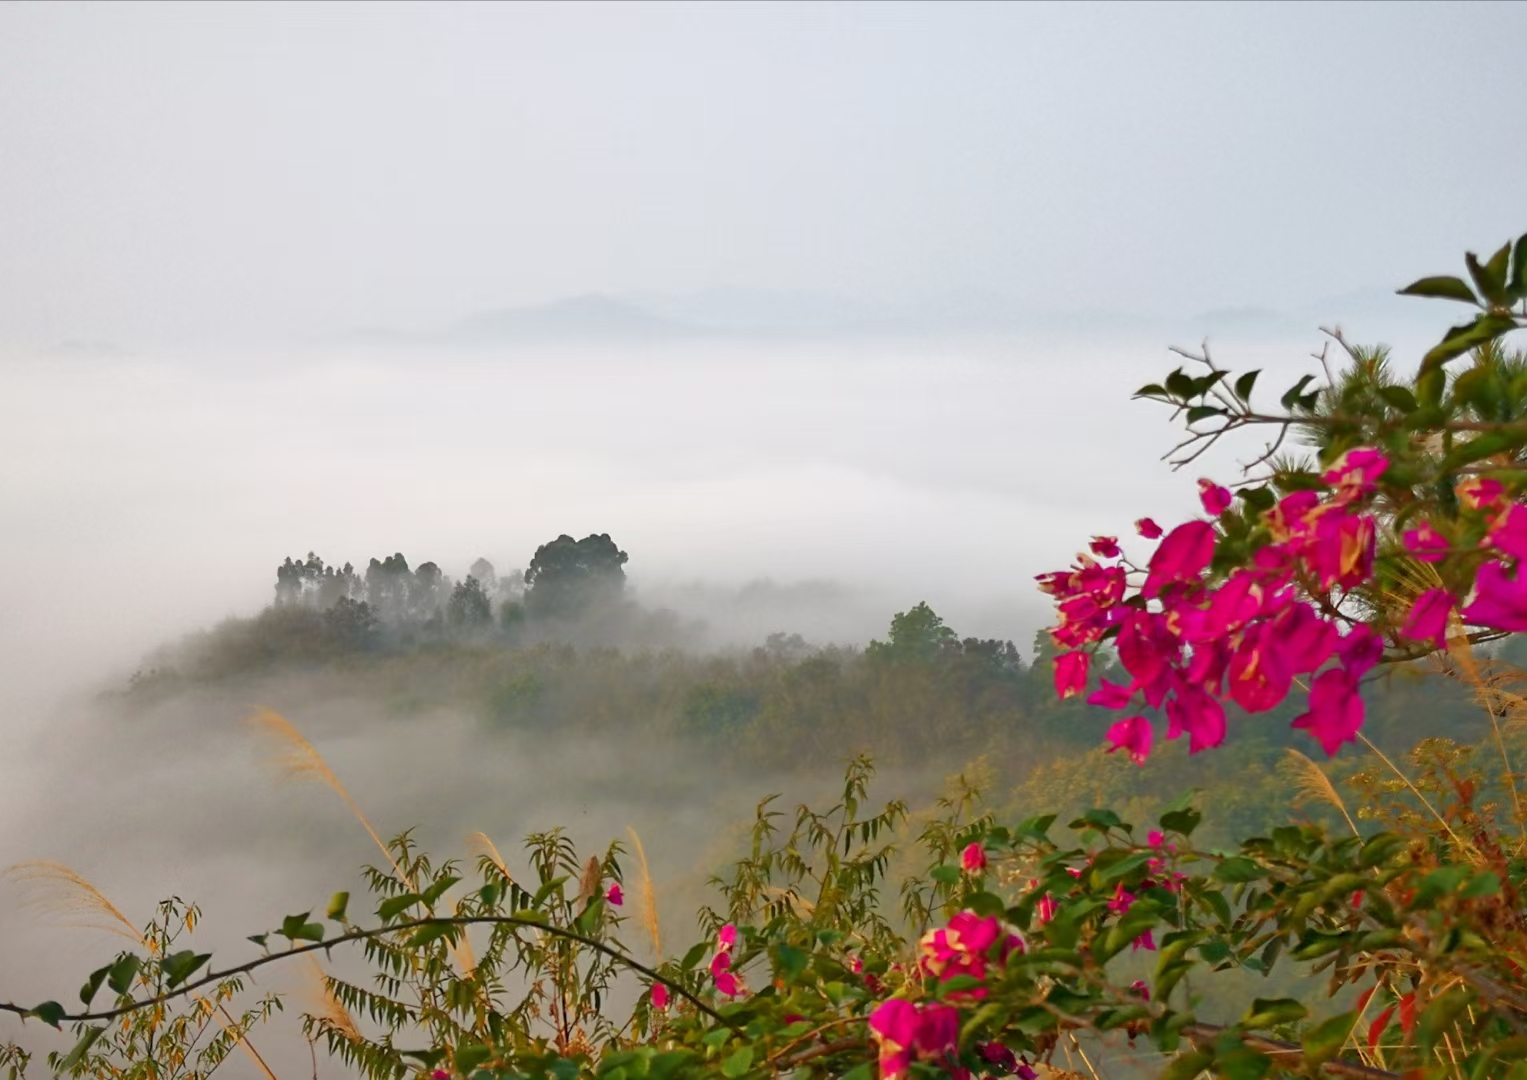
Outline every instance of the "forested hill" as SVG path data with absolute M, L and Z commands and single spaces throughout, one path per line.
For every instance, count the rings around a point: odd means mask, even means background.
M 141 707 L 188 690 L 300 681 L 317 692 L 367 701 L 396 714 L 451 708 L 477 718 L 484 733 L 551 731 L 594 739 L 634 731 L 711 750 L 735 764 L 792 769 L 868 752 L 885 765 L 953 770 L 982 758 L 993 771 L 993 788 L 1019 803 L 1076 808 L 1172 798 L 1189 787 L 1204 788 L 1218 827 L 1241 836 L 1288 809 L 1290 748 L 1324 760 L 1313 742 L 1291 728 L 1292 707 L 1231 723 L 1230 743 L 1216 754 L 1191 757 L 1175 742 L 1141 768 L 1098 750 L 1115 713 L 1055 696 L 1048 635 L 1039 634 L 1028 657 L 1010 641 L 963 637 L 923 601 L 889 617 L 884 639 L 858 645 L 815 645 L 785 626 L 748 649 L 709 650 L 670 613 L 644 609 L 624 594 L 627 554 L 607 535 L 563 536 L 539 547 L 526 570 L 502 573 L 480 558 L 461 581 L 451 581 L 433 561 L 411 567 L 402 553 L 370 561 L 365 570 L 327 564 L 315 554 L 278 566 L 272 604 L 255 616 L 230 621 L 167 650 L 119 695 L 127 707 Z M 1482 737 L 1482 716 L 1457 686 L 1414 666 L 1392 669 L 1368 687 L 1368 736 L 1398 754 L 1441 727 L 1463 742 Z M 1093 676 L 1128 683 L 1123 671 L 1103 665 Z M 1350 770 L 1339 756 L 1327 769 L 1340 782 Z

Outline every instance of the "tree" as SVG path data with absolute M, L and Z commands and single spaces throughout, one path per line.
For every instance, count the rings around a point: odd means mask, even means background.
M 472 629 L 488 625 L 492 620 L 491 603 L 480 580 L 474 576 L 470 576 L 455 585 L 447 605 L 447 622 L 453 627 Z
M 490 597 L 496 593 L 498 586 L 498 578 L 493 564 L 484 557 L 479 557 L 471 566 L 468 571 L 468 576 L 478 581 L 484 594 Z
M 898 613 L 893 617 L 888 634 L 889 642 L 872 641 L 866 651 L 868 656 L 890 662 L 932 663 L 945 645 L 959 641 L 957 635 L 925 602 L 921 602 L 907 612 Z
M 619 599 L 626 581 L 623 566 L 628 560 L 627 553 L 619 549 L 608 534 L 591 535 L 577 541 L 564 533 L 553 541 L 538 548 L 525 574 L 527 609 L 533 617 L 576 617 L 593 606 Z

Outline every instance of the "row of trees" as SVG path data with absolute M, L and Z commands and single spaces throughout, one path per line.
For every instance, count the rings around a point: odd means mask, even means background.
M 559 620 L 579 619 L 593 610 L 619 603 L 625 582 L 624 565 L 629 558 L 607 534 L 592 534 L 578 541 L 566 534 L 538 547 L 527 569 L 499 576 L 490 560 L 478 557 L 461 581 L 452 581 L 433 560 L 411 567 L 403 553 L 371 559 L 362 573 L 349 562 L 337 567 L 311 551 L 304 560 L 287 557 L 276 570 L 274 608 L 302 608 L 325 615 L 326 625 L 349 640 L 362 644 L 387 627 L 484 632 L 497 620 L 502 630 L 511 631 L 528 618 Z

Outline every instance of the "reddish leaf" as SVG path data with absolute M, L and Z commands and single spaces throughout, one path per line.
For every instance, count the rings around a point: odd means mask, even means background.
M 1416 1024 L 1416 1010 L 1415 993 L 1411 992 L 1399 999 L 1400 1021 L 1406 1035 L 1410 1036 L 1414 1031 Z
M 1392 1005 L 1379 1014 L 1370 1026 L 1368 1031 L 1367 1040 L 1370 1051 L 1375 1049 L 1396 1008 Z

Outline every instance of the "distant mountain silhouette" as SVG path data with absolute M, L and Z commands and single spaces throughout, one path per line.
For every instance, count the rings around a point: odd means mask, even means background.
M 586 339 L 652 339 L 694 336 L 695 328 L 653 314 L 637 306 L 601 294 L 590 294 L 537 306 L 511 307 L 475 313 L 454 324 L 442 337 L 464 344 L 481 344 L 555 338 Z

